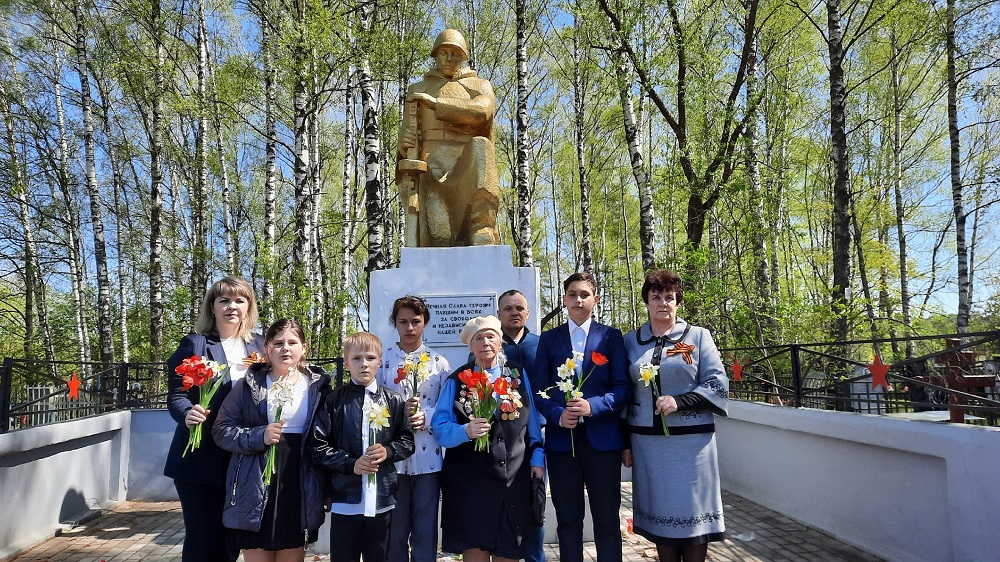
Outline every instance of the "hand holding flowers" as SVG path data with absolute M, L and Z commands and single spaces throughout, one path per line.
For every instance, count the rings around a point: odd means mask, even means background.
M 263 482 L 265 486 L 269 486 L 273 475 L 276 471 L 276 444 L 280 440 L 282 423 L 282 411 L 285 405 L 290 404 L 294 399 L 294 387 L 297 380 L 296 372 L 292 370 L 289 374 L 276 380 L 268 392 L 267 400 L 269 409 L 273 408 L 275 421 L 268 425 L 265 431 L 265 444 L 268 445 L 267 458 L 263 475 Z
M 651 386 L 654 398 L 654 409 L 655 403 L 660 397 L 660 392 L 656 383 L 655 377 L 659 368 L 651 363 L 642 363 L 640 367 L 639 377 L 641 381 L 645 383 L 647 387 Z M 661 411 L 660 413 L 664 436 L 670 436 L 666 421 L 666 415 Z
M 593 365 L 586 375 L 577 380 L 576 373 L 577 365 L 581 364 L 584 358 L 583 353 L 574 351 L 572 356 L 557 368 L 557 382 L 554 386 L 539 390 L 538 394 L 545 398 L 550 398 L 548 391 L 555 387 L 564 392 L 567 408 L 563 415 L 577 418 L 590 413 L 590 406 L 583 397 L 582 387 L 586 381 L 593 373 L 597 366 L 608 364 L 608 358 L 596 350 L 591 353 L 591 361 Z M 572 454 L 575 458 L 575 443 L 572 432 L 576 424 L 573 420 L 566 420 L 570 423 L 563 423 L 570 429 Z
M 410 386 L 410 398 L 407 403 L 416 398 L 418 399 L 413 403 L 411 412 L 415 413 L 420 410 L 419 400 L 417 397 L 418 387 L 430 376 L 430 366 L 431 358 L 428 352 L 424 351 L 419 353 L 411 353 L 404 357 L 403 361 L 397 369 L 397 377 L 393 380 L 397 385 L 406 380 Z
M 458 374 L 459 380 L 467 387 L 471 400 L 473 418 L 466 430 L 468 436 L 475 440 L 475 450 L 488 452 L 490 448 L 488 432 L 490 425 L 488 421 L 492 416 L 498 404 L 494 393 L 497 389 L 495 387 L 498 382 L 503 380 L 501 389 L 506 395 L 507 389 L 506 381 L 502 377 L 498 377 L 496 381 L 491 383 L 486 372 L 476 370 L 467 369 Z
M 221 374 L 226 370 L 226 365 L 196 355 L 184 360 L 174 371 L 182 377 L 181 391 L 187 391 L 194 387 L 199 387 L 199 403 L 189 411 L 186 421 L 189 427 L 189 439 L 182 453 L 182 457 L 186 456 L 188 451 L 193 451 L 200 447 L 203 432 L 202 425 L 208 412 L 208 406 L 217 390 L 222 384 L 224 378 Z
M 491 421 L 495 416 L 504 421 L 519 419 L 523 405 L 519 389 L 521 385 L 521 373 L 516 369 L 502 369 L 502 373 L 494 380 L 490 381 L 488 373 L 477 370 L 467 369 L 457 375 L 462 386 L 459 391 L 458 401 L 463 407 L 470 420 L 465 429 L 467 436 L 475 442 L 475 451 L 490 451 L 489 432 L 492 426 Z
M 390 413 L 387 407 L 374 400 L 369 396 L 366 396 L 363 408 L 363 414 L 369 423 L 369 431 L 368 448 L 366 449 L 365 456 L 374 467 L 368 467 L 368 469 L 375 468 L 368 475 L 368 481 L 371 485 L 375 483 L 377 466 L 386 456 L 384 446 L 377 442 L 377 431 L 381 428 L 388 428 Z

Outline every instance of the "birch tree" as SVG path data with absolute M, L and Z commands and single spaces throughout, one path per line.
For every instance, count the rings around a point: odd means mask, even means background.
M 4 142 L 9 162 L 8 171 L 10 175 L 10 194 L 16 198 L 19 212 L 18 218 L 24 235 L 25 276 L 26 301 L 35 300 L 34 306 L 25 306 L 26 332 L 30 332 L 27 325 L 34 322 L 33 315 L 37 314 L 39 328 L 42 335 L 45 358 L 49 363 L 48 373 L 54 378 L 56 374 L 54 362 L 56 358 L 50 325 L 45 282 L 42 276 L 33 224 L 27 200 L 28 188 L 23 166 L 19 156 L 20 152 L 16 139 L 15 121 L 11 107 L 11 96 L 4 81 L 0 79 L 0 108 L 4 124 Z M 32 358 L 30 334 L 26 333 L 24 345 L 26 358 Z M 12 78 L 16 80 L 17 73 L 12 64 L 11 72 Z M 9 37 L 5 37 L 7 45 L 10 45 Z
M 642 88 L 667 124 L 677 144 L 679 164 L 688 188 L 687 215 L 685 229 L 689 252 L 701 247 L 709 214 L 738 164 L 737 141 L 742 136 L 749 114 L 737 106 L 744 90 L 752 43 L 757 31 L 758 0 L 748 0 L 741 11 L 733 13 L 742 32 L 731 47 L 740 55 L 723 77 L 705 76 L 698 69 L 706 61 L 704 52 L 688 53 L 709 40 L 700 36 L 699 20 L 709 16 L 683 14 L 692 21 L 685 19 L 674 0 L 667 0 L 662 8 L 665 13 L 675 69 L 671 78 L 675 93 L 668 103 L 657 87 L 658 82 L 644 63 L 633 43 L 632 23 L 623 21 L 624 5 L 612 6 L 609 0 L 599 0 L 599 6 L 610 22 L 615 36 L 637 77 Z M 689 115 L 689 110 L 711 112 L 709 123 L 703 123 L 701 116 Z M 696 71 L 699 87 L 692 87 L 690 73 Z M 717 91 L 705 90 L 714 87 Z
M 258 0 L 261 41 L 260 47 L 263 68 L 264 104 L 263 114 L 264 124 L 264 185 L 263 250 L 264 276 L 261 300 L 265 303 L 269 302 L 273 294 L 273 280 L 276 272 L 275 255 L 276 232 L 277 166 L 277 151 L 278 143 L 276 127 L 276 99 L 277 95 L 273 40 L 274 24 L 271 19 L 271 15 L 280 13 L 272 10 L 270 0 Z M 271 306 L 265 306 L 263 321 L 268 324 L 275 319 Z
M 75 23 L 75 48 L 77 59 L 77 71 L 80 82 L 80 101 L 83 123 L 86 187 L 89 196 L 98 287 L 98 317 L 97 321 L 100 345 L 101 362 L 106 372 L 115 361 L 115 355 L 113 343 L 113 325 L 111 309 L 111 291 L 104 231 L 104 219 L 101 207 L 101 193 L 97 182 L 96 167 L 95 131 L 92 107 L 92 99 L 88 66 L 86 25 L 80 0 L 74 0 L 72 6 Z
M 945 30 L 947 66 L 947 105 L 950 157 L 950 180 L 955 230 L 955 237 L 957 260 L 958 305 L 956 317 L 956 329 L 959 334 L 967 332 L 971 310 L 969 260 L 968 248 L 966 241 L 966 212 L 964 208 L 962 179 L 961 174 L 961 146 L 958 110 L 958 88 L 959 80 L 956 59 L 957 55 L 956 32 L 956 0 L 946 0 L 946 26 Z
M 388 268 L 389 258 L 385 240 L 385 205 L 382 198 L 381 165 L 381 144 L 378 101 L 375 89 L 375 82 L 367 50 L 360 47 L 358 58 L 358 90 L 361 98 L 362 148 L 362 157 L 364 164 L 364 185 L 366 214 L 368 259 L 366 272 Z M 368 34 L 373 30 L 376 13 L 376 3 L 366 0 L 361 3 L 359 12 L 361 32 L 358 37 L 363 42 L 368 40 Z
M 572 58 L 573 80 L 572 84 L 573 106 L 574 141 L 577 170 L 577 179 L 580 191 L 580 257 L 582 271 L 593 273 L 594 269 L 590 227 L 590 186 L 588 181 L 585 145 L 586 140 L 585 129 L 586 81 L 583 68 L 581 39 L 582 26 L 580 21 L 582 8 L 579 0 L 574 3 L 573 18 L 572 45 Z
M 529 152 L 530 144 L 528 128 L 528 89 L 526 0 L 515 0 L 516 40 L 516 52 L 515 56 L 517 89 L 516 122 L 516 162 L 515 189 L 517 193 L 517 202 L 515 208 L 516 230 L 512 232 L 518 257 L 518 262 L 521 267 L 531 267 L 533 263 L 531 220 L 531 192 L 529 182 Z
M 54 65 L 52 83 L 57 116 L 58 138 L 58 160 L 55 172 L 57 184 L 63 205 L 62 217 L 66 228 L 66 245 L 74 308 L 77 344 L 77 359 L 81 365 L 81 370 L 85 376 L 89 376 L 90 348 L 90 330 L 86 315 L 86 282 L 84 274 L 85 268 L 81 253 L 81 244 L 78 237 L 82 230 L 71 183 L 69 145 L 62 90 L 60 79 L 62 67 L 62 54 L 61 47 L 57 45 L 54 52 Z M 51 2 L 49 6 L 50 11 L 52 35 L 56 38 L 55 7 Z
M 147 133 L 149 137 L 150 224 L 149 245 L 150 250 L 149 279 L 150 333 L 151 361 L 158 362 L 163 360 L 164 304 L 162 294 L 162 254 L 163 242 L 161 234 L 162 228 L 163 195 L 163 143 L 165 79 L 164 73 L 165 57 L 163 22 L 160 0 L 150 0 L 150 9 L 149 30 L 154 51 L 153 65 L 153 82 L 149 102 L 151 116 Z M 155 387 L 159 389 L 160 381 L 155 380 Z

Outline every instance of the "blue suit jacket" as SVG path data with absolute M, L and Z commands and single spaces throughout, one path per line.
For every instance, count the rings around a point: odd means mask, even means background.
M 585 418 L 586 434 L 595 450 L 605 451 L 622 450 L 625 444 L 620 425 L 620 413 L 630 401 L 630 386 L 627 357 L 622 334 L 619 330 L 592 321 L 585 347 L 582 375 L 586 377 L 590 373 L 582 388 L 583 396 L 590 404 L 593 416 Z M 570 431 L 559 426 L 559 419 L 566 408 L 565 394 L 556 388 L 551 388 L 547 393 L 547 397 L 538 395 L 538 391 L 554 386 L 558 381 L 557 368 L 572 356 L 573 349 L 567 323 L 540 334 L 534 367 L 529 373 L 532 388 L 536 389 L 535 402 L 536 408 L 546 420 L 545 450 L 549 451 L 571 452 Z M 598 366 L 592 362 L 591 355 L 595 350 L 609 359 L 605 365 Z

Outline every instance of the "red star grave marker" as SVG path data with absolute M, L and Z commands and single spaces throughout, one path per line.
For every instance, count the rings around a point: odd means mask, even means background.
M 883 390 L 888 390 L 887 373 L 891 366 L 890 364 L 884 364 L 879 354 L 876 351 L 874 361 L 866 367 L 872 375 L 872 391 L 879 386 L 882 386 Z

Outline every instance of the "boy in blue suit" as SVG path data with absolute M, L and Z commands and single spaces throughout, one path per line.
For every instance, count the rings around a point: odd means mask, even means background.
M 565 279 L 563 302 L 569 314 L 569 322 L 540 334 L 534 369 L 529 372 L 532 388 L 546 390 L 535 396 L 536 407 L 546 420 L 545 446 L 552 500 L 556 513 L 560 560 L 566 562 L 583 562 L 584 486 L 587 491 L 593 520 L 598 562 L 620 562 L 622 555 L 619 515 L 621 501 L 620 478 L 621 454 L 625 444 L 619 423 L 619 415 L 628 403 L 630 387 L 623 336 L 619 330 L 593 321 L 591 315 L 598 299 L 595 277 L 585 272 L 577 272 Z M 574 383 L 586 377 L 581 396 L 567 401 L 564 392 L 554 387 L 558 382 L 557 369 L 573 356 L 574 352 L 583 354 L 582 365 L 577 367 Z M 603 356 L 595 363 L 594 351 Z

